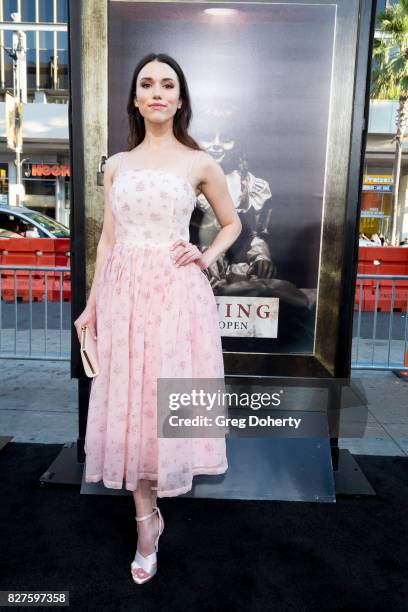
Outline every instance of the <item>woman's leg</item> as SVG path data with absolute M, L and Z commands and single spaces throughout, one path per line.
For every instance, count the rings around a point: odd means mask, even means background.
M 159 518 L 157 513 L 156 513 L 148 519 L 136 522 L 138 537 L 137 548 L 142 555 L 146 556 L 150 554 L 155 550 L 154 546 L 154 542 L 157 536 L 159 529 Z M 141 517 L 151 513 L 156 502 L 156 491 L 151 489 L 153 482 L 146 479 L 140 479 L 137 488 L 133 493 L 137 517 Z M 135 572 L 141 578 L 146 577 L 146 572 L 141 568 Z
M 151 485 L 151 495 L 152 505 L 155 506 L 157 505 L 157 489 L 153 489 L 153 487 L 157 487 L 157 480 L 155 481 L 149 481 Z

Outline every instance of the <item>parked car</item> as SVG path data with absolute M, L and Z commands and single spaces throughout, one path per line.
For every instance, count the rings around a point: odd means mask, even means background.
M 27 237 L 36 237 L 36 233 L 41 238 L 70 238 L 70 233 L 69 228 L 50 217 L 42 213 L 23 206 L 16 206 L 0 205 L 0 229 L 24 236 L 27 231 Z

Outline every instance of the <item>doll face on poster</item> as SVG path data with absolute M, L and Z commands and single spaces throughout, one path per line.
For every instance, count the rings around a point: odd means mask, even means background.
M 218 130 L 207 139 L 205 138 L 200 138 L 200 144 L 205 151 L 211 155 L 218 163 L 221 163 L 228 160 L 228 155 L 234 148 L 234 140 L 228 139 L 227 135 L 220 130 Z
M 145 121 L 158 124 L 172 119 L 181 105 L 179 84 L 176 72 L 166 63 L 157 61 L 153 61 L 146 64 L 140 71 L 137 77 L 136 88 L 136 93 L 134 101 Z

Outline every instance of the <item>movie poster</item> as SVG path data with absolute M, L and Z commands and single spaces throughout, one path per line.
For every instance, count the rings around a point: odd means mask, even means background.
M 324 200 L 326 158 L 336 15 L 336 6 L 329 4 L 244 3 L 168 2 L 125 2 L 112 0 L 109 4 L 109 154 L 126 149 L 127 125 L 126 103 L 133 70 L 140 58 L 148 52 L 165 52 L 176 59 L 186 75 L 192 103 L 193 118 L 188 132 L 223 168 L 231 196 L 242 223 L 242 233 L 232 247 L 215 262 L 207 272 L 218 305 L 220 326 L 224 351 L 313 354 Z M 219 226 L 209 202 L 200 193 L 190 223 L 190 240 L 204 249 L 213 241 Z

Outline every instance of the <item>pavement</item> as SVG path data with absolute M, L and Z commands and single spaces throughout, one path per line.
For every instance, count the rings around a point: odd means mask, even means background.
M 27 442 L 52 444 L 76 441 L 78 429 L 77 380 L 70 378 L 70 362 L 66 361 L 0 359 L 1 374 L 0 419 L 0 436 L 13 436 L 13 442 Z M 339 447 L 348 449 L 354 454 L 394 456 L 408 456 L 408 383 L 394 375 L 391 371 L 371 370 L 353 370 L 350 385 L 342 390 L 342 409 L 340 423 Z

